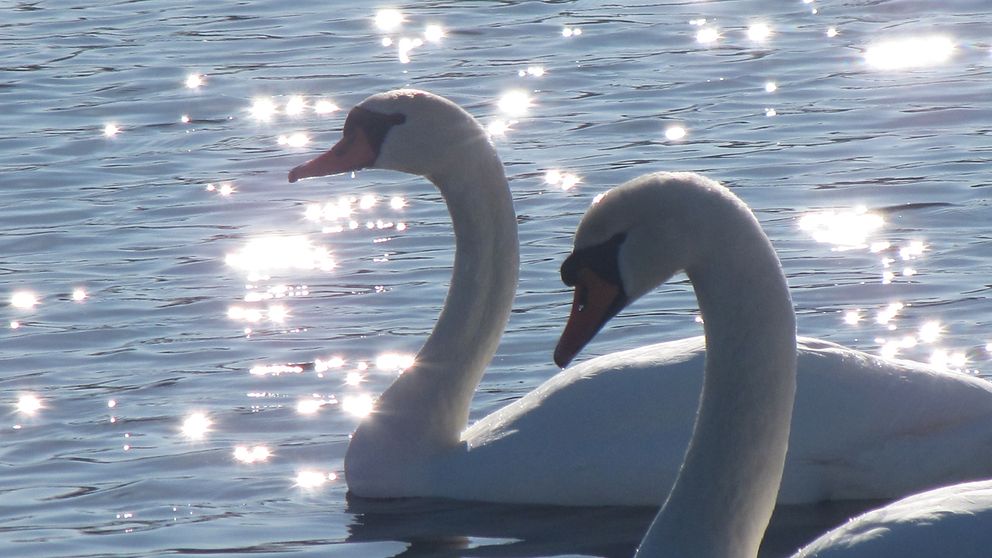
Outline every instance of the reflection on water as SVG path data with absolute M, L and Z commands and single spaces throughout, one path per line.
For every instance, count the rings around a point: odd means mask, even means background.
M 867 63 L 870 67 L 881 70 L 894 70 L 916 68 L 939 65 L 949 61 L 955 50 L 954 42 L 947 36 L 914 36 L 905 38 L 881 40 L 869 46 L 864 55 Z
M 885 221 L 880 215 L 868 212 L 867 208 L 862 205 L 852 210 L 828 210 L 809 213 L 802 216 L 799 221 L 800 229 L 810 235 L 816 242 L 830 244 L 836 250 L 846 250 L 864 248 L 868 246 L 869 237 L 880 230 L 884 225 Z
M 190 73 L 187 77 L 185 81 L 185 86 L 189 89 L 197 89 L 204 85 L 205 81 L 204 76 L 194 73 Z
M 760 42 L 764 42 L 768 40 L 772 33 L 771 27 L 770 27 L 765 23 L 754 23 L 747 28 L 747 36 L 751 41 Z
M 211 426 L 212 422 L 210 418 L 205 413 L 199 412 L 192 412 L 183 422 L 181 430 L 184 436 L 191 440 L 201 440 L 205 437 Z
M 296 485 L 303 489 L 312 490 L 322 487 L 327 483 L 337 480 L 337 475 L 332 472 L 323 472 L 316 470 L 312 470 L 308 469 L 299 471 L 295 479 Z
M 236 446 L 233 453 L 234 459 L 242 463 L 249 464 L 264 462 L 268 460 L 271 456 L 271 451 L 265 446 L 261 445 L 257 445 L 252 447 L 242 446 Z
M 33 309 L 39 302 L 37 295 L 30 291 L 15 291 L 10 299 L 10 304 L 14 307 L 20 309 Z
M 35 415 L 42 407 L 42 400 L 33 394 L 23 394 L 18 399 L 16 407 L 17 412 L 29 416 Z
M 300 235 L 271 235 L 251 239 L 241 250 L 227 255 L 225 261 L 227 265 L 247 273 L 249 281 L 256 281 L 269 278 L 272 273 L 288 271 L 332 271 L 335 266 L 334 259 L 326 248 L 315 246 L 308 237 Z

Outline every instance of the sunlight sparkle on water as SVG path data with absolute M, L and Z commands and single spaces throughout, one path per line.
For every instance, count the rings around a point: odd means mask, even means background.
M 294 116 L 302 114 L 306 108 L 306 104 L 302 96 L 294 95 L 287 102 L 285 108 L 285 113 L 288 115 Z
M 917 36 L 897 39 L 890 39 L 877 42 L 868 47 L 865 53 L 865 59 L 869 66 L 882 70 L 893 70 L 915 68 L 939 65 L 949 60 L 954 53 L 955 45 L 949 37 L 943 36 Z
M 250 109 L 251 116 L 256 120 L 262 122 L 269 122 L 278 109 L 276 103 L 270 98 L 255 98 Z
M 771 93 L 777 91 L 778 87 L 776 83 L 771 81 L 765 83 L 764 88 L 766 92 Z
M 525 115 L 528 111 L 532 103 L 531 98 L 524 90 L 512 90 L 505 93 L 498 102 L 498 109 L 509 117 L 520 117 Z
M 284 374 L 299 374 L 303 372 L 303 367 L 293 364 L 275 364 L 271 365 L 259 365 L 252 367 L 249 371 L 250 375 L 263 376 L 269 375 L 274 376 L 278 376 Z
M 398 211 L 402 209 L 406 206 L 406 200 L 401 196 L 394 196 L 390 198 L 390 207 L 394 210 Z
M 204 84 L 204 80 L 202 75 L 194 73 L 190 73 L 187 77 L 185 81 L 185 86 L 190 89 L 197 89 Z
M 757 42 L 762 42 L 767 40 L 771 34 L 771 29 L 766 23 L 757 23 L 750 25 L 747 31 L 747 35 L 750 40 Z
M 855 325 L 859 323 L 861 319 L 861 309 L 856 309 L 854 310 L 850 310 L 844 313 L 844 322 L 849 325 Z
M 529 76 L 536 77 L 541 77 L 545 75 L 545 69 L 541 66 L 529 66 L 526 70 L 522 70 L 518 71 L 518 76 L 521 77 Z
M 837 37 L 838 33 L 837 29 L 834 27 L 830 27 L 826 32 L 827 37 L 832 38 Z
M 73 290 L 72 299 L 77 302 L 81 302 L 87 298 L 87 294 L 83 288 L 77 288 Z
M 939 321 L 927 321 L 920 327 L 918 335 L 920 341 L 927 343 L 934 343 L 941 335 L 942 331 L 942 327 Z
M 430 24 L 425 28 L 424 37 L 428 42 L 434 43 L 438 43 L 444 38 L 445 34 L 443 29 L 440 25 L 436 24 Z
M 376 359 L 376 366 L 379 370 L 388 371 L 398 370 L 402 371 L 411 367 L 414 363 L 415 355 L 407 353 L 395 353 L 390 352 L 379 355 Z
M 280 145 L 285 145 L 291 147 L 303 147 L 309 143 L 309 138 L 305 133 L 299 132 L 288 135 L 282 135 L 277 138 L 277 143 Z
M 889 305 L 877 314 L 875 320 L 877 324 L 884 325 L 889 324 L 904 307 L 904 304 L 900 302 L 889 303 Z
M 26 394 L 20 396 L 16 407 L 18 412 L 25 415 L 32 416 L 36 414 L 42 407 L 42 402 L 38 397 L 32 394 Z
M 258 445 L 250 448 L 246 446 L 236 446 L 233 454 L 236 461 L 248 464 L 267 461 L 271 454 L 270 450 L 267 447 Z
M 346 413 L 357 418 L 363 418 L 371 414 L 374 409 L 374 400 L 370 394 L 360 394 L 358 395 L 348 395 L 343 397 L 341 401 L 341 409 Z
M 10 303 L 13 307 L 20 309 L 33 309 L 38 303 L 38 298 L 33 292 L 27 291 L 17 291 L 11 296 Z
M 341 108 L 333 102 L 325 99 L 322 99 L 317 101 L 314 105 L 314 112 L 321 115 L 328 114 L 338 111 Z
M 825 243 L 834 245 L 836 250 L 842 250 L 865 247 L 869 236 L 884 226 L 884 220 L 880 215 L 869 213 L 865 207 L 859 207 L 852 210 L 839 211 L 833 210 L 821 211 L 807 214 L 802 217 L 799 222 L 800 229 L 807 233 L 818 243 Z
M 387 8 L 376 11 L 375 24 L 378 29 L 385 32 L 391 32 L 397 30 L 401 26 L 404 21 L 403 13 L 396 9 Z
M 323 486 L 326 482 L 336 480 L 337 476 L 333 472 L 329 473 L 325 473 L 313 470 L 304 470 L 298 472 L 296 478 L 296 485 L 305 489 L 315 489 Z
M 314 366 L 316 373 L 322 373 L 332 369 L 342 368 L 345 363 L 344 359 L 339 356 L 334 356 L 326 360 L 320 359 L 315 359 Z
M 562 30 L 561 35 L 567 38 L 576 36 L 580 36 L 582 33 L 582 29 L 575 27 L 564 27 Z
M 505 135 L 510 129 L 510 123 L 501 119 L 497 119 L 490 122 L 486 127 L 487 132 L 490 136 L 501 137 Z
M 192 440 L 202 440 L 205 436 L 209 429 L 212 421 L 203 413 L 199 412 L 195 412 L 185 419 L 182 426 L 182 433 L 188 438 Z
M 313 270 L 330 271 L 336 266 L 328 250 L 314 245 L 306 236 L 268 236 L 251 239 L 240 251 L 226 255 L 225 261 L 227 265 L 248 272 L 251 278 L 256 278 L 274 271 L 300 270 L 305 271 Z
M 712 44 L 718 41 L 720 37 L 718 30 L 713 27 L 703 27 L 696 32 L 696 41 L 702 44 Z
M 121 130 L 117 125 L 112 123 L 109 123 L 104 126 L 103 131 L 103 136 L 110 138 L 115 137 Z
M 319 398 L 311 398 L 309 399 L 303 399 L 298 401 L 296 407 L 297 412 L 301 414 L 308 415 L 316 414 L 320 409 L 323 406 L 329 402 Z
M 677 141 L 685 138 L 687 131 L 683 126 L 675 125 L 666 128 L 664 133 L 666 138 L 671 141 Z
M 560 187 L 562 191 L 567 191 L 573 188 L 580 182 L 580 178 L 574 174 L 553 169 L 546 172 L 544 179 L 547 184 Z

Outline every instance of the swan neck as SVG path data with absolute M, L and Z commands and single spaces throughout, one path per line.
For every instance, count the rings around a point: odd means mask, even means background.
M 702 260 L 687 270 L 703 316 L 707 350 L 702 392 L 694 429 L 681 471 L 666 502 L 644 542 L 638 555 L 754 558 L 773 509 L 784 466 L 795 390 L 796 352 L 795 316 L 785 279 L 774 250 L 750 212 L 741 205 L 740 214 L 712 226 L 723 229 L 698 250 Z
M 467 423 L 472 395 L 495 351 L 508 319 L 517 282 L 519 263 L 516 220 L 510 192 L 500 159 L 489 143 L 474 141 L 471 149 L 463 149 L 456 161 L 428 177 L 443 195 L 451 217 L 456 247 L 450 287 L 435 327 L 416 357 L 414 365 L 402 373 L 377 401 L 375 411 L 360 424 L 352 439 L 345 466 L 369 471 L 379 466 L 396 468 L 395 474 L 403 475 L 413 463 L 430 458 L 442 450 L 456 446 Z

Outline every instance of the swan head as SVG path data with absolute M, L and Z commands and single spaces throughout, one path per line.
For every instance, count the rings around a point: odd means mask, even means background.
M 469 148 L 477 141 L 489 142 L 485 132 L 474 118 L 454 103 L 444 98 L 424 91 L 405 89 L 391 91 L 370 96 L 352 109 L 347 116 L 340 140 L 328 151 L 290 171 L 288 178 L 290 183 L 305 178 L 323 176 L 372 168 L 395 170 L 429 177 L 442 173 L 452 165 L 458 165 L 464 160 L 462 148 Z
M 700 247 L 701 235 L 694 233 L 700 219 L 716 219 L 730 194 L 716 182 L 693 173 L 656 173 L 639 177 L 613 189 L 596 199 L 581 221 L 575 234 L 573 250 L 560 267 L 563 283 L 575 289 L 569 320 L 555 350 L 554 359 L 558 366 L 565 367 L 610 319 L 631 303 L 681 271 L 689 271 L 704 248 Z

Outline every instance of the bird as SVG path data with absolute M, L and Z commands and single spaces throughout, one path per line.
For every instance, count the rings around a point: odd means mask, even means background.
M 610 319 L 650 290 L 682 271 L 693 285 L 704 321 L 707 360 L 693 433 L 677 479 L 637 550 L 637 557 L 755 558 L 773 508 L 786 460 L 793 403 L 798 413 L 795 318 L 784 275 L 773 247 L 747 206 L 723 185 L 693 173 L 655 173 L 636 178 L 608 192 L 587 211 L 576 232 L 573 251 L 561 266 L 562 280 L 576 291 L 570 318 L 555 350 L 555 359 L 570 360 Z M 992 546 L 992 479 L 931 489 L 865 513 L 827 532 L 794 554 L 792 558 L 888 558 L 987 557 Z M 827 418 L 822 427 L 834 428 Z
M 410 366 L 376 399 L 373 411 L 359 423 L 349 443 L 343 468 L 350 493 L 370 498 L 439 497 L 490 502 L 574 505 L 658 505 L 672 487 L 690 436 L 701 384 L 706 349 L 703 337 L 679 339 L 600 356 L 559 371 L 549 366 L 548 379 L 528 394 L 468 425 L 472 396 L 495 353 L 511 309 L 519 270 L 519 249 L 513 200 L 501 161 L 486 130 L 473 116 L 449 99 L 424 91 L 405 89 L 372 94 L 349 111 L 339 140 L 331 149 L 289 171 L 289 182 L 364 169 L 387 169 L 423 176 L 439 190 L 451 216 L 455 242 L 455 256 L 449 290 L 434 328 Z M 779 502 L 794 504 L 845 499 L 893 498 L 946 483 L 973 480 L 992 473 L 992 384 L 968 375 L 939 371 L 918 363 L 882 359 L 821 340 L 800 337 L 797 412 Z

